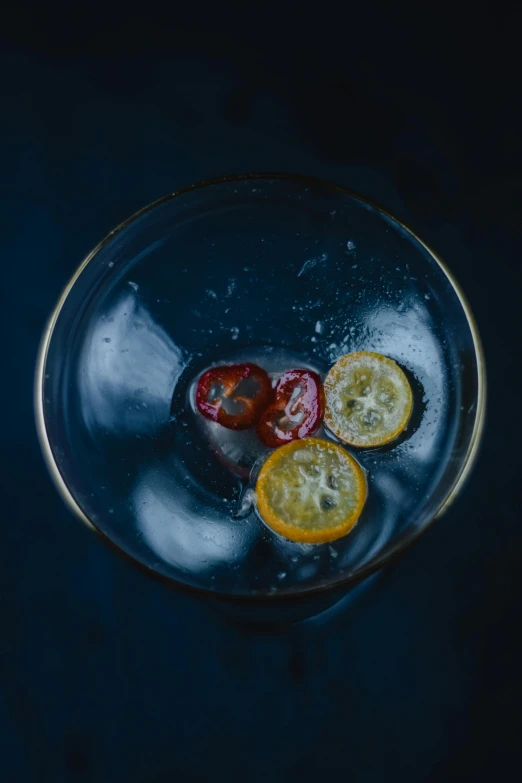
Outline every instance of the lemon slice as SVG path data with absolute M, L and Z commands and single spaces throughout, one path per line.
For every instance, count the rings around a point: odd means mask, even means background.
M 326 400 L 325 422 L 331 431 L 341 440 L 353 446 L 368 447 L 383 445 L 395 439 L 405 428 L 412 412 L 413 400 L 411 388 L 403 371 L 393 360 L 374 352 L 358 352 L 342 356 L 328 373 L 324 385 Z
M 337 444 L 316 438 L 307 438 L 294 441 L 274 451 L 264 464 L 257 480 L 256 491 L 258 510 L 267 525 L 284 537 L 293 541 L 305 543 L 318 543 L 332 541 L 347 534 L 357 522 L 367 497 L 367 486 L 364 472 L 356 460 Z

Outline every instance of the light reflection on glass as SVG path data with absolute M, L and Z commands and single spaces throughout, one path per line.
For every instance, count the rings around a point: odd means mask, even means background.
M 182 487 L 174 477 L 179 475 L 179 470 L 170 470 L 165 465 L 157 464 L 143 471 L 137 480 L 131 492 L 131 499 L 140 532 L 148 545 L 159 557 L 170 565 L 196 573 L 200 573 L 218 566 L 231 566 L 245 559 L 248 550 L 256 536 L 256 525 L 243 520 L 233 520 L 207 507 L 205 515 L 198 516 L 194 511 L 194 500 L 191 495 L 190 480 Z
M 116 303 L 106 311 L 106 315 L 96 320 L 87 334 L 78 367 L 80 402 L 85 423 L 91 433 L 101 429 L 112 435 L 123 436 L 129 433 L 151 436 L 168 421 L 173 388 L 184 367 L 183 354 L 162 327 L 157 324 L 135 294 L 129 291 L 121 295 Z

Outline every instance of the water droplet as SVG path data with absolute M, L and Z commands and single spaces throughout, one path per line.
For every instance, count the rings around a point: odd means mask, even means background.
M 234 278 L 230 278 L 228 282 L 227 291 L 227 296 L 231 296 L 234 291 L 236 287 L 236 282 Z

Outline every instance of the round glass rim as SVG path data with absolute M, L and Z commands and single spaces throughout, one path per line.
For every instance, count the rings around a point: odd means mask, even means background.
M 445 262 L 416 232 L 390 212 L 372 200 L 348 188 L 317 177 L 288 173 L 272 173 L 268 172 L 230 175 L 203 180 L 165 195 L 139 210 L 108 233 L 80 263 L 63 290 L 45 326 L 37 356 L 34 390 L 34 408 L 38 438 L 45 462 L 55 485 L 65 504 L 87 527 L 98 534 L 104 542 L 140 569 L 162 582 L 199 596 L 217 600 L 222 599 L 244 602 L 260 601 L 269 602 L 299 599 L 334 590 L 354 586 L 384 567 L 393 563 L 447 510 L 460 492 L 474 465 L 479 449 L 484 427 L 486 402 L 486 376 L 484 355 L 479 331 L 471 308 L 459 284 Z M 135 220 L 170 200 L 198 189 L 220 184 L 262 179 L 269 180 L 288 180 L 306 185 L 332 189 L 348 195 L 393 221 L 410 235 L 426 250 L 448 279 L 464 311 L 472 336 L 477 367 L 477 407 L 474 425 L 466 453 L 458 473 L 446 494 L 425 524 L 397 543 L 384 555 L 380 555 L 354 573 L 342 575 L 328 583 L 295 588 L 282 592 L 264 590 L 245 594 L 222 592 L 188 584 L 162 573 L 143 563 L 117 544 L 90 519 L 80 506 L 57 464 L 47 432 L 43 392 L 48 351 L 59 315 L 73 287 L 85 268 L 105 245 Z

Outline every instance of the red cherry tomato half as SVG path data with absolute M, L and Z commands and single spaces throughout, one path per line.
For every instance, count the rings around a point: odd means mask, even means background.
M 209 369 L 200 377 L 196 391 L 196 407 L 203 416 L 229 429 L 236 430 L 248 429 L 256 424 L 264 410 L 274 397 L 270 379 L 265 370 L 253 363 L 243 363 L 227 366 L 220 366 Z
M 261 441 L 269 447 L 277 447 L 312 434 L 318 427 L 324 414 L 325 400 L 321 379 L 317 373 L 308 370 L 294 369 L 286 372 L 279 378 L 275 387 L 275 400 L 264 412 L 258 423 L 256 431 Z

